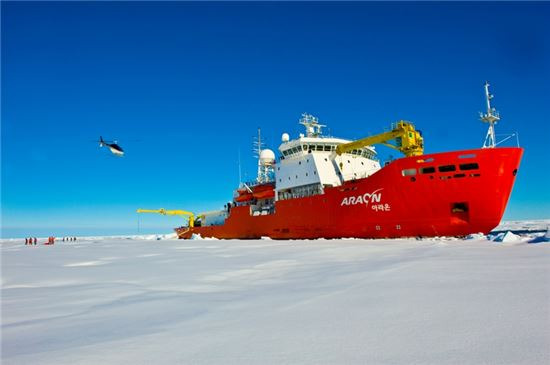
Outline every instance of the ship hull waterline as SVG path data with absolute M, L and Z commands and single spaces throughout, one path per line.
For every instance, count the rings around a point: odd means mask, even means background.
M 366 238 L 426 237 L 439 236 L 463 236 L 478 232 L 487 234 L 500 223 L 513 187 L 523 152 L 521 147 L 477 149 L 431 154 L 413 157 L 405 157 L 393 161 L 369 177 L 348 181 L 337 187 L 326 187 L 323 194 L 276 201 L 273 213 L 264 215 L 252 215 L 250 206 L 244 205 L 233 207 L 223 225 L 192 227 L 179 227 L 174 230 L 180 239 L 188 239 L 194 235 L 223 239 L 257 239 L 264 237 L 279 239 L 345 238 L 349 237 Z M 444 166 L 454 166 L 454 171 L 441 171 Z M 433 167 L 435 171 L 424 173 Z

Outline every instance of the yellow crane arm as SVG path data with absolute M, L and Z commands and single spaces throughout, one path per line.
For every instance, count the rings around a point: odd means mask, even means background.
M 189 216 L 189 227 L 193 227 L 194 225 L 194 213 L 182 210 L 167 210 L 163 208 L 161 208 L 156 210 L 144 209 L 137 209 L 137 213 L 156 213 L 164 215 L 184 215 Z
M 418 156 L 423 154 L 423 139 L 419 131 L 416 131 L 413 124 L 402 120 L 401 119 L 391 131 L 368 137 L 351 142 L 339 145 L 336 148 L 336 154 L 340 155 L 352 150 L 361 148 L 375 144 L 382 144 L 398 150 L 407 156 Z M 395 140 L 395 145 L 387 142 Z

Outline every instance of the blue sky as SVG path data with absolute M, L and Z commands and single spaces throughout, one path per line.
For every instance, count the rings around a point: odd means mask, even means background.
M 251 179 L 256 172 L 250 146 L 259 126 L 270 148 L 276 149 L 283 131 L 294 137 L 302 130 L 297 123 L 302 112 L 312 113 L 329 126 L 331 135 L 353 139 L 381 131 L 397 119 L 411 120 L 423 131 L 427 153 L 481 147 L 487 127 L 478 120 L 478 112 L 484 109 L 483 82 L 490 80 L 495 104 L 502 117 L 496 133 L 518 132 L 526 153 L 504 219 L 550 218 L 549 168 L 547 143 L 550 84 L 550 3 L 396 3 L 228 3 L 64 2 L 60 3 L 2 2 L 2 112 L 1 186 L 3 236 L 136 233 L 139 222 L 141 232 L 170 231 L 182 218 L 151 215 L 137 217 L 136 207 L 200 210 L 217 209 L 232 198 L 232 192 L 238 183 L 238 155 L 240 150 L 243 169 Z M 125 158 L 114 158 L 94 142 L 100 137 L 116 139 L 127 152 Z M 379 146 L 381 158 L 397 154 Z

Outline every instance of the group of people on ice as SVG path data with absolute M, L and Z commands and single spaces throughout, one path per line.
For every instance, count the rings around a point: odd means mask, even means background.
M 33 237 L 29 238 L 25 238 L 25 245 L 37 245 L 37 239 L 36 237 Z M 52 245 L 55 243 L 56 237 L 51 236 L 50 238 L 49 236 L 47 242 L 44 243 L 44 245 Z M 78 239 L 75 237 L 63 237 L 62 240 L 63 242 L 67 241 L 67 242 L 71 241 L 75 241 Z

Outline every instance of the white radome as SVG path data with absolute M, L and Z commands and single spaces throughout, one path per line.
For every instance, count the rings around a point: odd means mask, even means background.
M 281 138 L 282 142 L 288 142 L 290 138 L 288 133 L 283 133 Z
M 260 163 L 263 165 L 270 165 L 274 163 L 275 161 L 275 155 L 273 151 L 269 149 L 265 149 L 261 151 L 260 156 Z

